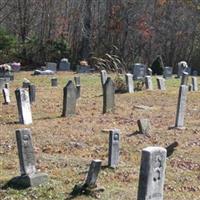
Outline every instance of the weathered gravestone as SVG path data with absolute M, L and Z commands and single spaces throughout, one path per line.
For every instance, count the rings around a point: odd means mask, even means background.
M 164 67 L 163 72 L 163 78 L 168 79 L 172 77 L 173 69 L 174 68 L 170 67 L 166 66 L 168 67 Z
M 133 75 L 133 79 L 135 80 L 139 80 L 144 79 L 144 78 L 146 75 L 146 65 L 139 63 L 135 63 L 132 68 Z
M 124 76 L 126 77 L 126 81 L 127 89 L 129 93 L 134 93 L 134 86 L 133 79 L 133 75 L 129 73 L 128 73 Z
M 106 82 L 108 77 L 106 70 L 101 70 L 100 74 L 101 76 L 101 78 L 102 88 L 103 86 Z
M 17 103 L 19 118 L 19 122 L 23 124 L 26 124 L 27 125 L 32 123 L 32 116 L 30 102 L 28 91 L 24 90 L 26 89 L 18 88 L 15 92 Z
M 103 113 L 110 112 L 114 111 L 115 103 L 115 97 L 114 99 L 115 94 L 115 90 L 114 85 L 110 77 L 108 77 L 106 82 L 103 86 Z
M 147 147 L 142 150 L 142 154 L 140 171 L 139 182 L 138 195 L 137 200 L 163 200 L 163 193 L 165 176 L 166 160 L 166 149 L 161 147 Z
M 3 88 L 2 93 L 3 91 L 4 103 L 5 104 L 9 104 L 10 102 L 10 93 L 8 88 Z
M 157 80 L 158 89 L 161 90 L 166 90 L 165 83 L 165 79 L 161 77 L 158 77 Z
M 28 79 L 24 78 L 22 85 L 22 88 L 28 88 L 31 83 L 30 82 Z
M 193 91 L 193 86 L 194 85 L 190 84 L 188 86 L 188 91 Z
M 64 88 L 63 91 L 63 109 L 62 116 L 65 117 L 69 115 L 71 115 L 75 114 L 76 105 L 76 101 L 77 97 L 76 89 L 73 82 L 70 80 Z
M 80 98 L 81 85 L 80 84 L 80 77 L 78 76 L 79 77 L 74 77 L 75 84 L 76 86 L 76 90 L 77 98 Z
M 150 76 L 145 76 L 145 85 L 147 90 L 153 90 L 153 88 L 152 77 Z
M 109 136 L 109 151 L 108 166 L 112 168 L 118 167 L 117 166 L 119 162 L 119 158 L 120 144 L 119 145 L 120 141 L 120 131 L 117 129 L 112 129 L 111 131 L 110 129 Z
M 147 69 L 147 74 L 148 76 L 152 76 L 152 69 L 150 68 Z
M 178 68 L 177 77 L 180 78 L 182 76 L 183 72 L 187 72 L 189 75 L 191 73 L 191 69 L 192 68 L 188 67 L 188 65 L 186 61 L 180 61 L 178 64 Z
M 139 130 L 139 133 L 146 135 L 149 135 L 150 133 L 151 126 L 150 123 L 149 119 L 139 119 L 137 122 Z
M 187 72 L 183 72 L 182 75 L 181 81 L 181 85 L 187 85 L 188 83 L 188 78 L 189 74 Z
M 192 81 L 193 91 L 198 91 L 198 86 L 197 77 L 192 77 Z
M 187 97 L 188 86 L 184 85 L 181 85 L 179 91 L 178 101 L 177 108 L 176 118 L 175 127 L 173 128 L 184 129 L 184 119 L 186 107 L 186 103 Z
M 51 62 L 46 62 L 46 66 L 47 70 L 50 70 L 56 72 L 57 70 L 57 63 Z
M 53 87 L 57 87 L 58 83 L 58 79 L 55 77 L 54 76 L 51 80 L 51 86 Z
M 0 78 L 0 89 L 3 90 L 1 89 L 5 88 L 6 80 L 5 78 Z
M 30 103 L 35 102 L 36 90 L 36 89 L 35 85 L 31 84 L 30 83 L 28 90 L 29 88 L 29 95 Z
M 65 71 L 70 70 L 70 63 L 67 58 L 62 58 L 59 64 L 59 70 L 61 71 Z
M 44 183 L 47 182 L 48 176 L 47 174 L 42 173 L 38 173 L 36 169 L 36 164 L 33 146 L 32 143 L 31 133 L 29 129 L 18 129 L 20 130 L 16 130 L 16 135 L 18 152 L 20 168 L 21 176 L 19 176 L 11 180 L 10 184 L 15 186 L 16 187 L 20 187 L 25 188 L 30 187 L 34 187 Z

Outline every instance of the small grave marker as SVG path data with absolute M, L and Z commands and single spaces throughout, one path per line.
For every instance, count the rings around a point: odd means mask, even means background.
M 150 76 L 145 76 L 145 85 L 147 90 L 153 90 L 153 88 L 152 77 Z
M 81 85 L 80 82 L 80 77 L 78 76 L 79 77 L 74 77 L 75 85 L 76 85 L 76 89 L 77 99 L 80 98 Z
M 65 71 L 70 70 L 70 63 L 67 58 L 62 58 L 59 64 L 59 70 L 61 71 Z
M 126 77 L 126 81 L 127 89 L 129 93 L 134 93 L 134 86 L 133 79 L 133 75 L 129 73 L 128 73 L 124 76 Z
M 164 66 L 163 73 L 163 78 L 168 79 L 172 77 L 172 73 L 173 71 L 172 67 L 167 67 L 169 66 L 165 67 Z
M 192 81 L 193 91 L 198 91 L 198 86 L 197 77 L 192 77 Z
M 51 80 L 51 86 L 53 87 L 57 87 L 58 83 L 58 79 L 55 77 L 54 76 Z
M 36 88 L 35 85 L 31 84 L 29 86 L 29 95 L 30 103 L 36 102 L 35 101 Z
M 157 80 L 158 89 L 161 90 L 166 90 L 165 83 L 165 79 L 161 77 L 158 77 Z
M 139 119 L 137 122 L 140 134 L 141 133 L 142 134 L 149 135 L 151 127 L 149 119 Z
M 2 93 L 3 91 L 4 103 L 5 104 L 9 104 L 11 102 L 10 99 L 10 93 L 8 88 L 3 88 Z
M 24 78 L 24 80 L 22 84 L 22 88 L 28 88 L 30 84 L 30 81 L 28 79 Z

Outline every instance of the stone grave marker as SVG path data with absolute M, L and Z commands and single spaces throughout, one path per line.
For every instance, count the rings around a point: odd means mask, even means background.
M 24 78 L 22 85 L 22 88 L 28 88 L 31 83 L 30 82 L 28 79 Z
M 181 85 L 179 91 L 178 101 L 177 108 L 176 117 L 175 128 L 182 129 L 184 129 L 184 119 L 186 107 L 186 103 L 187 97 L 188 86 L 186 85 Z
M 19 118 L 19 122 L 23 124 L 26 124 L 27 125 L 32 123 L 32 116 L 30 102 L 28 91 L 24 90 L 26 89 L 18 88 L 15 92 L 17 103 Z
M 187 72 L 183 72 L 182 75 L 181 81 L 181 85 L 187 85 L 188 83 L 188 78 L 189 74 Z
M 161 77 L 157 77 L 157 81 L 158 89 L 161 90 L 166 90 L 165 83 L 165 79 Z
M 75 85 L 76 85 L 76 89 L 77 99 L 80 98 L 81 85 L 80 82 L 80 76 L 76 77 L 74 77 Z
M 140 80 L 145 78 L 146 74 L 146 66 L 143 64 L 139 63 L 135 63 L 132 68 L 133 75 L 133 79 L 136 80 Z
M 57 70 L 57 63 L 51 62 L 46 62 L 46 66 L 47 70 L 50 70 L 56 72 Z
M 133 75 L 129 73 L 128 73 L 124 76 L 126 77 L 126 81 L 127 89 L 129 93 L 134 93 L 134 86 L 133 79 Z
M 198 86 L 197 77 L 192 77 L 192 81 L 193 91 L 198 91 Z
M 120 145 L 120 131 L 117 129 L 112 129 L 111 131 L 110 129 L 109 136 L 109 151 L 108 166 L 112 168 L 116 168 L 119 162 Z
M 115 97 L 114 99 L 115 94 L 115 90 L 114 85 L 110 77 L 108 77 L 106 82 L 103 87 L 103 113 L 111 112 L 114 111 L 115 103 Z
M 63 109 L 62 116 L 64 117 L 75 114 L 76 104 L 77 95 L 76 90 L 74 83 L 70 80 L 64 88 L 63 91 Z
M 51 86 L 53 87 L 57 87 L 58 85 L 58 79 L 55 77 L 54 76 L 51 80 Z
M 145 85 L 147 90 L 153 90 L 153 88 L 152 77 L 150 76 L 145 76 Z
M 159 147 L 147 147 L 142 150 L 141 164 L 140 168 L 139 183 L 137 200 L 163 200 L 163 194 L 165 177 L 166 159 L 166 155 L 167 153 L 165 148 Z
M 149 135 L 150 133 L 151 126 L 150 123 L 149 119 L 139 119 L 137 122 L 139 130 L 140 133 L 145 135 Z
M 147 74 L 148 76 L 152 76 L 152 69 L 150 68 L 147 69 Z
M 188 91 L 193 91 L 193 86 L 194 85 L 190 84 L 188 86 Z
M 198 76 L 198 71 L 196 70 L 194 70 L 192 74 L 194 76 Z
M 38 173 L 36 169 L 36 164 L 33 146 L 32 144 L 32 140 L 31 133 L 29 129 L 20 129 L 16 130 L 16 135 L 18 152 L 20 168 L 21 176 L 15 177 L 15 178 L 11 180 L 11 184 L 13 184 L 16 186 L 27 188 L 28 187 L 34 187 L 44 183 L 47 182 L 48 176 L 47 174 L 42 173 Z
M 30 103 L 31 103 L 35 102 L 36 90 L 36 89 L 35 85 L 31 84 L 29 86 L 29 95 Z
M 70 63 L 67 58 L 62 58 L 59 64 L 59 70 L 62 71 L 69 71 L 70 69 Z
M 9 104 L 11 102 L 10 99 L 10 93 L 8 88 L 3 88 L 2 93 L 3 91 L 4 103 L 5 104 Z
M 101 78 L 102 88 L 104 84 L 105 84 L 108 77 L 106 70 L 101 70 L 100 75 L 101 73 Z
M 192 68 L 188 67 L 188 65 L 186 61 L 180 61 L 178 64 L 178 68 L 177 77 L 180 78 L 182 76 L 183 72 L 187 72 L 189 75 L 191 73 L 191 69 Z
M 166 66 L 168 67 L 164 67 L 163 72 L 163 78 L 168 79 L 172 77 L 173 70 L 172 67 Z

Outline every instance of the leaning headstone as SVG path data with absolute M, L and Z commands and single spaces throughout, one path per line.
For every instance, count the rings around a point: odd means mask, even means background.
M 139 63 L 135 63 L 132 68 L 133 75 L 133 79 L 135 80 L 139 80 L 144 79 L 144 78 L 146 75 L 146 65 Z
M 188 83 L 188 78 L 189 74 L 187 72 L 183 72 L 182 75 L 181 81 L 181 85 L 187 85 Z
M 115 100 L 114 95 L 115 97 L 115 91 L 113 82 L 110 77 L 108 77 L 106 82 L 103 87 L 103 113 L 105 113 L 109 112 L 114 111 L 115 104 Z
M 152 76 L 152 69 L 150 68 L 147 69 L 147 74 L 148 76 Z
M 101 70 L 100 75 L 101 73 L 101 78 L 102 88 L 103 86 L 106 82 L 108 77 L 106 70 Z
M 137 200 L 163 200 L 163 194 L 165 177 L 166 159 L 166 155 L 167 153 L 165 148 L 159 147 L 147 147 L 142 150 L 141 164 L 140 168 L 139 183 Z
M 150 123 L 149 119 L 139 119 L 137 122 L 139 130 L 139 133 L 146 135 L 149 135 L 150 133 L 151 126 Z
M 18 129 L 20 130 L 16 130 L 16 135 L 18 152 L 20 168 L 21 176 L 15 177 L 17 178 L 12 179 L 10 184 L 12 184 L 12 185 L 24 188 L 30 187 L 34 187 L 44 183 L 47 182 L 48 176 L 47 174 L 42 173 L 38 173 L 36 169 L 36 164 L 33 146 L 32 144 L 32 140 L 31 133 L 29 129 Z
M 108 166 L 112 168 L 116 168 L 119 162 L 119 158 L 120 144 L 119 146 L 120 138 L 120 131 L 117 129 L 112 129 L 111 131 L 110 129 L 109 136 L 109 151 Z
M 28 88 L 30 84 L 30 81 L 28 79 L 24 78 L 22 85 L 23 88 Z
M 81 85 L 80 84 L 80 77 L 78 76 L 79 77 L 74 77 L 75 85 L 76 85 L 76 89 L 77 99 L 80 98 Z
M 198 86 L 197 77 L 192 77 L 192 81 L 193 91 L 198 91 Z
M 77 95 L 76 90 L 74 83 L 70 80 L 64 88 L 63 91 L 63 109 L 62 116 L 65 117 L 69 115 L 71 115 L 75 114 L 76 104 Z
M 23 124 L 26 124 L 27 125 L 32 123 L 32 116 L 30 102 L 28 91 L 24 90 L 26 89 L 18 88 L 15 92 L 17 103 L 19 118 L 19 122 Z
M 51 80 L 51 86 L 53 87 L 57 87 L 58 83 L 58 79 L 55 77 L 54 76 Z
M 67 58 L 62 58 L 59 64 L 59 70 L 61 71 L 65 71 L 70 70 L 70 63 Z
M 126 77 L 126 81 L 127 89 L 129 93 L 134 93 L 134 86 L 133 79 L 133 75 L 129 73 L 128 73 L 124 76 Z
M 158 77 L 157 80 L 158 89 L 161 90 L 166 90 L 165 83 L 165 79 L 161 77 Z
M 147 90 L 153 90 L 153 88 L 152 77 L 150 76 L 145 76 L 145 85 Z
M 172 77 L 173 68 L 171 67 L 167 67 L 169 66 L 165 67 L 164 66 L 163 73 L 163 78 L 168 79 Z
M 3 91 L 4 103 L 5 104 L 9 104 L 10 102 L 10 93 L 8 88 L 3 88 L 2 93 Z
M 35 99 L 36 89 L 35 85 L 31 84 L 29 86 L 29 95 L 30 103 L 35 102 Z
M 181 85 L 179 90 L 179 94 L 177 107 L 176 120 L 175 124 L 175 128 L 182 129 L 184 129 L 184 119 L 186 107 L 186 103 L 187 97 L 188 86 L 186 85 Z

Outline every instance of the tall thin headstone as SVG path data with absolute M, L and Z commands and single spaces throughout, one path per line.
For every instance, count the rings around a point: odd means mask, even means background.
M 26 124 L 27 125 L 32 123 L 32 116 L 30 102 L 28 91 L 25 90 L 27 89 L 18 88 L 15 92 L 17 103 L 19 118 L 19 122 L 23 124 Z
M 101 78 L 102 88 L 105 83 L 106 83 L 108 76 L 106 70 L 101 70 L 101 71 L 100 75 L 101 73 Z
M 80 98 L 81 85 L 80 82 L 80 76 L 76 77 L 74 77 L 74 79 L 76 87 L 77 98 Z
M 3 91 L 4 103 L 5 104 L 9 104 L 11 102 L 10 99 L 10 93 L 8 88 L 3 88 L 2 93 Z
M 192 77 L 192 81 L 193 91 L 198 91 L 198 86 L 197 77 Z
M 31 84 L 29 86 L 29 95 L 30 103 L 35 102 L 35 99 L 36 89 L 35 85 Z
M 114 95 L 115 97 L 115 92 L 114 85 L 110 77 L 108 77 L 106 82 L 103 87 L 103 113 L 114 111 L 115 104 L 115 100 Z
M 63 91 L 63 109 L 62 116 L 65 117 L 69 115 L 71 115 L 75 114 L 76 104 L 77 95 L 76 90 L 74 83 L 70 80 L 64 88 Z
M 188 79 L 189 73 L 185 72 L 182 73 L 181 81 L 181 85 L 187 85 L 188 83 Z
M 175 128 L 178 128 L 183 129 L 184 127 L 184 119 L 186 107 L 187 94 L 188 90 L 188 86 L 186 85 L 181 85 L 179 91 L 178 102 L 177 107 L 176 120 L 175 124 Z
M 161 77 L 158 77 L 157 80 L 158 89 L 161 90 L 166 90 L 165 83 L 165 79 Z
M 117 129 L 112 129 L 111 131 L 110 129 L 109 136 L 109 151 L 108 166 L 112 168 L 118 167 L 117 166 L 119 162 L 119 158 L 120 144 L 119 145 L 120 141 L 120 131 Z
M 145 76 L 145 85 L 147 90 L 153 90 L 153 88 L 152 77 L 150 76 Z
M 166 149 L 161 147 L 147 147 L 142 150 L 141 164 L 140 171 L 139 182 L 138 195 L 137 200 L 163 200 L 164 181 L 165 179 L 166 158 L 166 153 L 167 155 Z
M 124 76 L 126 77 L 126 81 L 127 89 L 129 93 L 134 93 L 134 86 L 133 79 L 133 75 L 129 73 L 128 73 Z

